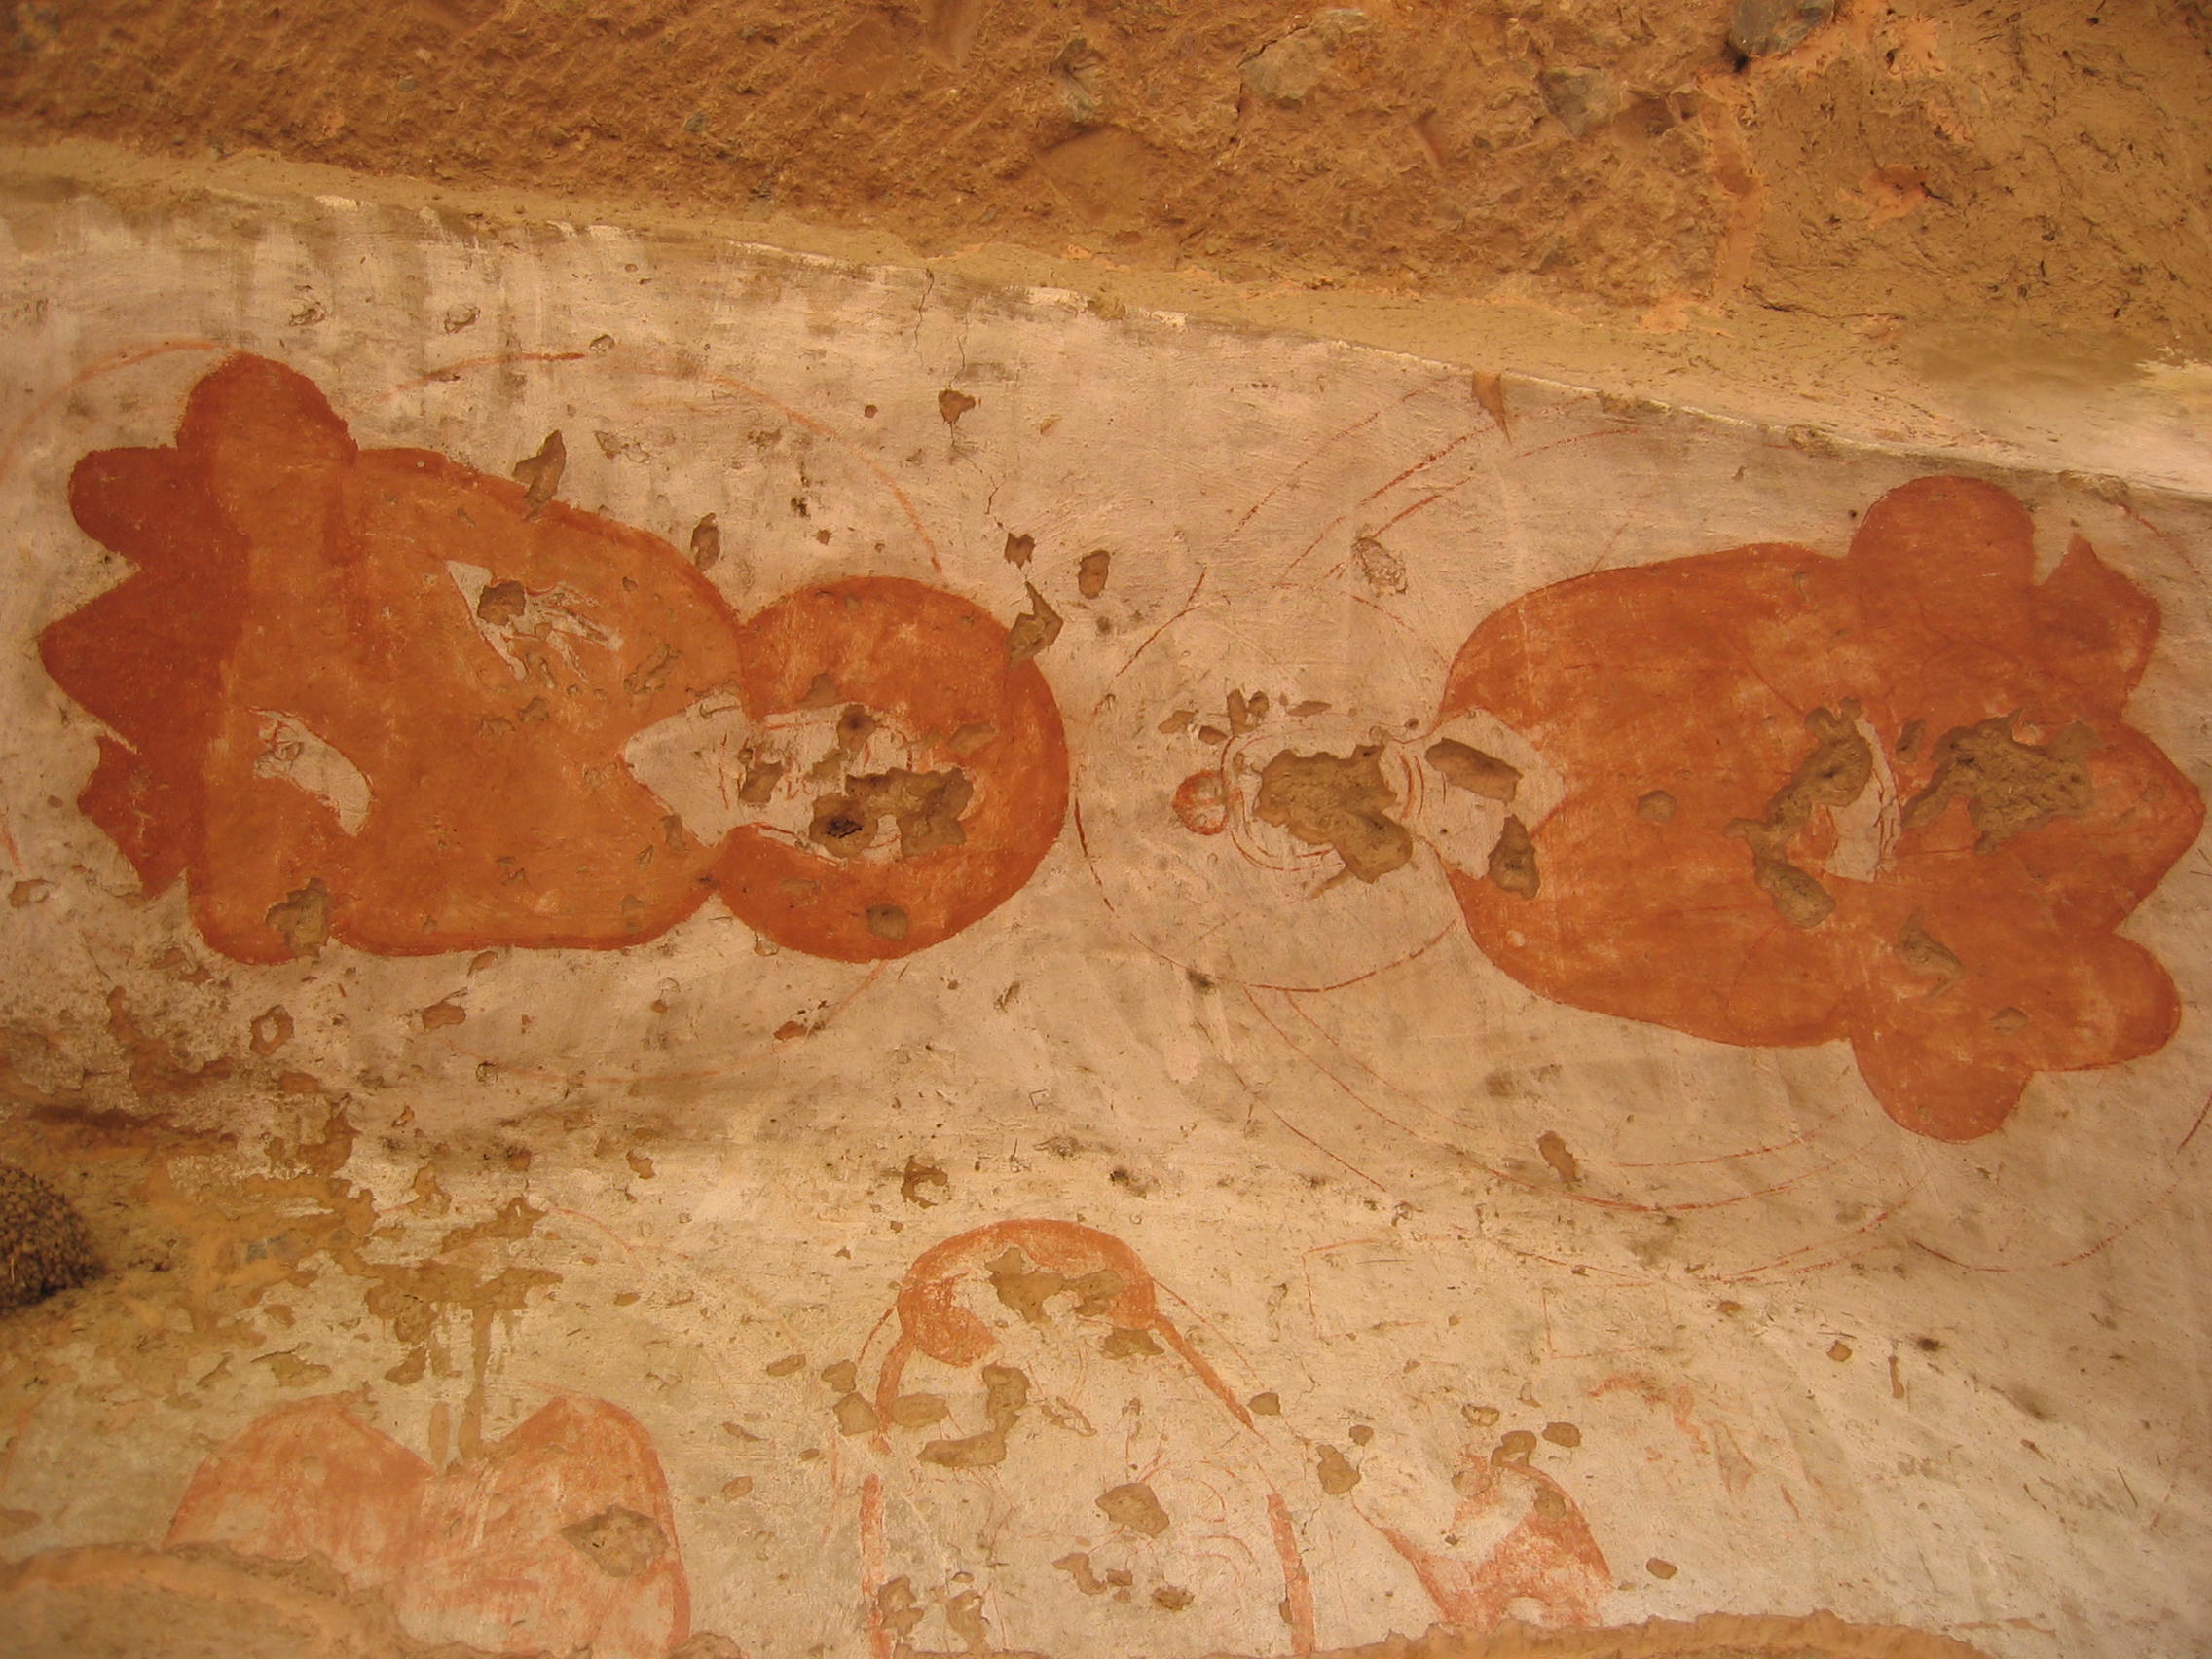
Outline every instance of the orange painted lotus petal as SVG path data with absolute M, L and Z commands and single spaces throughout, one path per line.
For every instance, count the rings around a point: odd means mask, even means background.
M 328 1396 L 272 1410 L 198 1467 L 175 1513 L 166 1544 L 217 1544 L 242 1554 L 276 1560 L 321 1559 L 356 1587 L 379 1587 L 404 1571 L 414 1547 L 418 1505 L 433 1471 L 426 1462 L 352 1416 L 346 1396 Z
M 243 582 L 243 543 L 223 520 L 203 481 L 173 449 L 94 451 L 72 469 L 71 510 L 87 532 L 139 568 L 134 574 L 46 629 L 38 640 L 42 663 L 55 682 L 123 740 L 100 739 L 100 761 L 78 804 L 125 851 L 148 895 L 164 892 L 197 856 L 202 841 L 200 757 L 219 713 L 223 656 L 238 636 Z
M 501 1440 L 426 1485 L 413 1557 L 386 1592 L 402 1623 L 424 1641 L 459 1641 L 497 1652 L 568 1654 L 588 1648 L 596 1659 L 660 1659 L 689 1633 L 689 1597 L 665 1478 L 650 1440 L 630 1415 L 604 1401 L 563 1397 L 544 1406 Z
M 1854 1055 L 1863 1081 L 1891 1118 L 1902 1127 L 1934 1139 L 1957 1142 L 1977 1138 L 2000 1127 L 2018 1103 L 2033 1071 L 2000 1054 L 1956 1052 L 1940 1045 L 1925 1042 L 1918 1033 L 1886 1030 L 1852 1040 Z
M 358 453 L 344 424 L 313 380 L 270 359 L 242 354 L 228 359 L 194 385 L 179 426 L 178 450 L 202 474 L 225 517 L 241 534 L 264 546 L 319 545 L 343 469 Z
M 1941 476 L 1918 479 L 1891 491 L 1865 511 L 1847 557 L 1870 621 L 1922 634 L 1952 648 L 2024 662 L 2035 656 L 2036 637 L 2030 595 L 2034 570 L 2034 523 L 2024 507 L 2009 492 L 1978 480 Z
M 71 698 L 137 748 L 191 751 L 205 743 L 220 695 L 221 639 L 211 643 L 190 632 L 190 621 L 202 608 L 182 599 L 180 579 L 138 573 L 52 624 L 39 639 L 43 666 Z
M 2201 795 L 2173 763 L 2139 732 L 2113 719 L 2086 720 L 2099 745 L 2085 761 L 2095 793 L 2092 805 L 2079 818 L 2062 817 L 1982 851 L 1964 801 L 1954 802 L 1937 822 L 1901 837 L 1889 880 L 1902 888 L 1975 892 L 2000 909 L 2047 914 L 2055 925 L 2080 933 L 2110 931 L 2126 918 L 2195 840 L 2205 813 Z
M 780 943 L 820 956 L 853 962 L 894 958 L 940 941 L 980 918 L 1020 889 L 1058 835 L 1066 805 L 1069 764 L 1057 706 L 1035 662 L 1010 663 L 1005 626 L 966 600 L 901 578 L 858 577 L 811 587 L 782 599 L 743 624 L 743 687 L 746 710 L 756 720 L 790 713 L 826 687 L 835 702 L 861 706 L 942 746 L 965 729 L 989 735 L 974 749 L 944 753 L 938 764 L 964 772 L 973 786 L 973 805 L 961 816 L 963 842 L 883 862 L 840 860 L 749 825 L 732 833 L 715 868 L 722 899 L 739 918 Z
M 2164 968 L 2143 946 L 2110 934 L 2088 936 L 1953 897 L 1946 908 L 1914 909 L 1909 918 L 1893 914 L 1892 938 L 1901 938 L 1908 920 L 1956 958 L 1958 970 L 1915 970 L 1894 944 L 1871 949 L 1850 1033 L 1863 1078 L 1891 1116 L 1906 1126 L 1947 1141 L 1973 1138 L 1998 1126 L 2034 1072 L 2100 1067 L 2154 1053 L 2171 1038 L 2180 1018 L 2179 997 Z
M 1625 719 L 1681 735 L 1680 700 L 1715 696 L 1747 723 L 1770 714 L 1802 715 L 1804 705 L 1755 673 L 1739 637 L 1761 619 L 1778 627 L 1806 608 L 1793 577 L 1801 564 L 1833 564 L 1804 549 L 1776 546 L 1745 548 L 1573 578 L 1515 601 L 1480 624 L 1455 658 L 1440 709 L 1445 719 L 1475 707 L 1487 710 L 1542 747 L 1542 735 L 1555 728 L 1614 729 Z
M 72 470 L 68 492 L 71 513 L 84 531 L 147 573 L 234 590 L 240 576 L 243 542 L 224 518 L 198 463 L 173 447 L 94 451 L 82 458 Z
M 2161 616 L 2155 599 L 2104 563 L 2085 539 L 2076 535 L 2058 568 L 2036 591 L 2036 625 L 2043 660 L 2079 687 L 2086 697 L 2117 715 L 2139 681 L 2159 632 Z

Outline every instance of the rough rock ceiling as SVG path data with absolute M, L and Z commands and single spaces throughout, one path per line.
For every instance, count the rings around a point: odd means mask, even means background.
M 0 63 L 0 136 L 101 136 L 160 157 L 253 149 L 353 168 L 880 232 L 926 255 L 987 241 L 1059 255 L 1071 245 L 1123 266 L 1421 294 L 1502 296 L 1673 327 L 1698 307 L 1769 308 L 1853 321 L 1876 342 L 1902 329 L 2024 328 L 2198 353 L 2212 341 L 2212 231 L 2204 206 L 2212 139 L 2212 22 L 2194 0 L 1957 5 L 1703 0 L 1498 0 L 1478 6 L 1400 0 L 1307 13 L 1272 4 L 1071 4 L 1061 0 L 894 0 L 866 7 L 812 0 L 420 0 L 372 8 L 338 0 L 252 5 L 136 0 L 92 7 L 17 6 Z

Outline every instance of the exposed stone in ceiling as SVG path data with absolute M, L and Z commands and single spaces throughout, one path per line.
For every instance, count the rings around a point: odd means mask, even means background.
M 1478 7 L 1397 0 L 1306 12 L 1262 3 L 1074 5 L 1051 0 L 899 0 L 865 8 L 804 0 L 421 0 L 373 8 L 327 0 L 251 6 L 139 0 L 92 8 L 18 7 L 0 72 L 0 136 L 98 136 L 166 156 L 256 149 L 348 167 L 887 233 L 925 256 L 989 241 L 1058 255 L 1071 246 L 1124 267 L 1440 295 L 1508 297 L 1666 328 L 1712 309 L 1770 308 L 1852 322 L 1876 342 L 1906 327 L 1991 324 L 2122 338 L 2140 354 L 2212 345 L 2212 237 L 2203 201 L 2212 149 L 2212 23 L 2194 0 L 1766 5 L 1757 0 L 1497 0 Z

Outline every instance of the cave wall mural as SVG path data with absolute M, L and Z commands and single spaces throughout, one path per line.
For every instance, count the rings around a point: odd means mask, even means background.
M 2212 1523 L 2198 1339 L 2209 952 L 2200 923 L 2210 511 L 2185 494 L 1778 428 L 1310 339 L 572 224 L 498 236 L 333 198 L 268 208 L 254 240 L 215 238 L 215 207 L 133 220 L 90 201 L 15 201 L 0 488 L 17 556 L 8 590 L 0 1152 L 84 1214 L 98 1272 L 7 1318 L 0 1367 L 0 1604 L 49 1649 L 245 1624 L 287 1652 L 1298 1655 L 1422 1637 L 1433 1653 L 2136 1654 L 2212 1632 L 2190 1571 Z

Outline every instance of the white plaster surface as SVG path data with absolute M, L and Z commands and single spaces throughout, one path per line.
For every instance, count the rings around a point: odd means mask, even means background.
M 443 1318 L 420 1381 L 387 1379 L 406 1350 L 328 1262 L 241 1314 L 232 1358 L 183 1388 L 144 1397 L 87 1347 L 51 1355 L 69 1375 L 9 1430 L 0 1507 L 33 1517 L 0 1553 L 160 1538 L 198 1460 L 282 1399 L 358 1388 L 361 1416 L 428 1455 L 476 1396 L 489 1441 L 564 1390 L 632 1413 L 664 1462 L 696 1625 L 758 1654 L 866 1652 L 861 1509 L 869 1476 L 909 1496 L 884 1545 L 925 1601 L 922 1647 L 959 1649 L 948 1598 L 975 1589 L 993 1644 L 1063 1655 L 1287 1651 L 1264 1493 L 1281 1493 L 1310 1573 L 1323 1646 L 1416 1631 L 1442 1616 L 1383 1529 L 1449 1531 L 1455 1473 L 1514 1427 L 1574 1426 L 1534 1457 L 1584 1516 L 1610 1570 L 1601 1620 L 1815 1609 L 1953 1635 L 2005 1659 L 2196 1653 L 2212 1641 L 2204 1112 L 2212 975 L 2195 850 L 2126 924 L 2182 988 L 2180 1032 L 2147 1059 L 2037 1080 L 2001 1131 L 1957 1145 L 1910 1135 L 1881 1112 L 1843 1047 L 1739 1049 L 1545 1001 L 1484 959 L 1459 919 L 1434 847 L 1495 836 L 1496 816 L 1420 776 L 1447 665 L 1477 622 L 1516 595 L 1581 573 L 1767 540 L 1842 553 L 1860 511 L 1929 465 L 1506 379 L 1501 423 L 1460 371 L 1366 350 L 1093 313 L 1065 295 L 955 292 L 926 278 L 561 225 L 498 239 L 333 198 L 278 216 L 238 200 L 132 218 L 87 200 L 0 203 L 0 501 L 13 578 L 0 588 L 0 823 L 24 903 L 0 908 L 5 1012 L 129 1105 L 102 1050 L 112 989 L 194 1062 L 249 1053 L 253 1020 L 280 1006 L 295 1027 L 280 1063 L 321 1083 L 305 1101 L 239 1076 L 170 1107 L 179 1121 L 237 1130 L 240 1181 L 264 1136 L 306 1133 L 330 1098 L 360 1132 L 342 1176 L 375 1196 L 374 1261 L 417 1262 L 518 1197 L 544 1217 L 487 1260 L 551 1275 L 517 1311 Z M 35 636 L 124 573 L 70 519 L 64 482 L 87 449 L 167 442 L 191 382 L 236 349 L 276 357 L 316 381 L 364 445 L 423 446 L 500 476 L 557 427 L 568 441 L 561 498 L 682 546 L 711 512 L 724 551 L 710 575 L 741 614 L 823 575 L 912 575 L 1014 619 L 1032 581 L 1066 623 L 1040 660 L 1068 728 L 1074 806 L 1025 889 L 951 941 L 872 969 L 775 949 L 714 902 L 635 948 L 238 965 L 205 948 L 176 889 L 153 902 L 76 805 L 99 728 L 41 672 Z M 1272 1390 L 1281 1411 L 1240 1427 L 1179 1360 L 1135 1382 L 985 1305 L 1060 1428 L 1032 1412 L 1003 1465 L 949 1481 L 840 1430 L 821 1368 L 851 1358 L 869 1388 L 901 1275 L 939 1238 L 1023 1216 L 1084 1223 L 1137 1252 L 1178 1327 L 1240 1400 Z M 1370 885 L 1248 815 L 1218 838 L 1187 835 L 1163 807 L 1200 740 L 1158 727 L 1180 708 L 1214 719 L 1232 688 L 1328 704 L 1300 742 L 1332 749 L 1380 733 L 1420 841 L 1411 865 Z M 2047 571 L 2077 531 L 2161 605 L 2165 629 L 2128 715 L 2200 788 L 2212 774 L 2203 503 L 2018 475 Z M 1209 1543 L 1117 1533 L 1083 1495 L 1120 1468 L 1205 1510 Z M 1170 1573 L 1198 1599 L 1172 1617 L 1059 1591 L 1072 1549 Z M 306 732 L 302 786 L 351 802 L 360 774 Z M 1314 1483 L 1324 1444 L 1361 1471 L 1343 1496 Z M 927 1385 L 980 1423 L 972 1373 Z M 1112 552 L 1104 592 L 1078 594 L 1078 560 Z M 429 1164 L 451 1206 L 408 1208 Z M 1572 1186 L 1540 1154 L 1546 1134 L 1572 1150 Z

